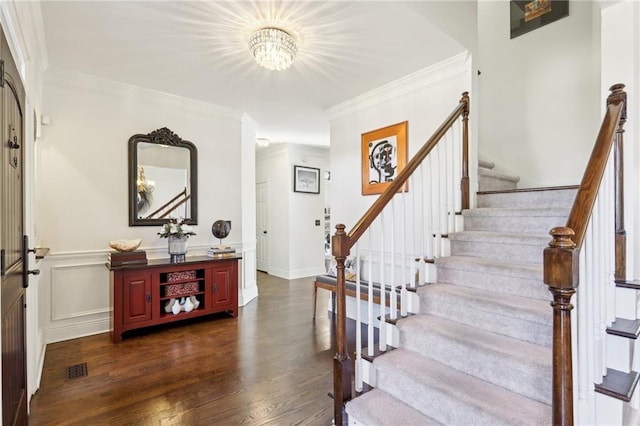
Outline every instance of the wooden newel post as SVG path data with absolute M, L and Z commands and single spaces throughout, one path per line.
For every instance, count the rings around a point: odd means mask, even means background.
M 614 144 L 615 206 L 615 280 L 622 280 L 626 279 L 626 235 L 624 219 L 624 167 L 623 144 L 624 125 L 626 124 L 627 112 L 626 108 L 627 102 L 627 96 L 624 90 L 625 84 L 615 84 L 610 89 L 611 93 L 607 99 L 607 106 L 613 104 L 623 103 L 623 107 L 616 132 Z
M 553 334 L 552 349 L 553 353 L 552 404 L 552 424 L 556 426 L 560 425 L 567 426 L 573 425 L 573 389 L 572 366 L 571 317 L 572 304 L 571 299 L 578 285 L 578 271 L 579 253 L 573 240 L 574 231 L 566 227 L 557 227 L 549 231 L 553 238 L 549 245 L 544 251 L 544 281 L 548 286 L 553 298 L 551 305 L 553 309 Z
M 336 307 L 337 311 L 336 340 L 336 354 L 334 358 L 333 368 L 334 376 L 334 418 L 336 426 L 343 426 L 343 411 L 344 403 L 351 399 L 351 395 L 352 361 L 348 355 L 346 331 L 346 312 L 345 275 L 344 271 L 346 258 L 349 254 L 349 237 L 345 232 L 345 224 L 338 224 L 336 227 L 336 232 L 332 239 L 332 253 L 336 259 L 337 267 L 337 289 L 336 296 L 337 300 Z
M 461 206 L 462 209 L 469 209 L 470 203 L 469 172 L 469 154 L 468 141 L 469 133 L 468 128 L 469 106 L 470 101 L 468 92 L 463 92 L 460 102 L 466 104 L 462 114 L 463 131 L 462 140 L 462 166 L 461 189 L 461 195 L 462 199 Z

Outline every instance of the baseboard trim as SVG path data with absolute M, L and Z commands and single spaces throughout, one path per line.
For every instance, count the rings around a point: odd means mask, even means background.
M 62 326 L 52 327 L 45 329 L 45 341 L 47 344 L 79 338 L 98 334 L 108 332 L 110 331 L 110 319 L 107 318 L 97 320 L 71 324 Z

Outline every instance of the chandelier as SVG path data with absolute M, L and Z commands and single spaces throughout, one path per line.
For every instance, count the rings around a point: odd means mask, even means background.
M 263 67 L 272 70 L 283 70 L 289 67 L 292 63 L 296 56 L 297 48 L 295 39 L 287 32 L 278 28 L 272 27 L 267 27 L 256 30 L 251 36 L 248 43 L 249 49 L 258 64 Z

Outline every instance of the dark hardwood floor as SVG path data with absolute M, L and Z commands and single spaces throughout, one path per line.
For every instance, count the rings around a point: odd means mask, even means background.
M 312 279 L 283 280 L 258 272 L 259 297 L 241 309 L 238 318 L 219 315 L 188 323 L 135 331 L 118 344 L 112 344 L 108 333 L 48 345 L 41 386 L 31 401 L 29 425 L 330 425 L 333 417 L 333 402 L 326 394 L 332 391 L 332 359 L 335 353 L 333 338 L 333 320 L 326 312 L 328 292 L 318 291 L 318 319 L 312 320 Z M 83 362 L 87 364 L 87 377 L 67 379 L 67 367 Z

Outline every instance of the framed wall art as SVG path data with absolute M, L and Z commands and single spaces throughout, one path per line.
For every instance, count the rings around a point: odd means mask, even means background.
M 553 22 L 562 18 L 568 16 L 569 0 L 510 0 L 510 29 L 511 27 L 510 38 L 512 39 L 533 30 Z
M 294 192 L 318 194 L 320 193 L 320 169 L 316 168 L 294 165 Z
M 361 139 L 362 161 L 362 195 L 381 194 L 407 164 L 407 128 L 407 121 L 385 127 L 362 134 Z M 409 186 L 405 184 L 402 190 L 407 191 Z

